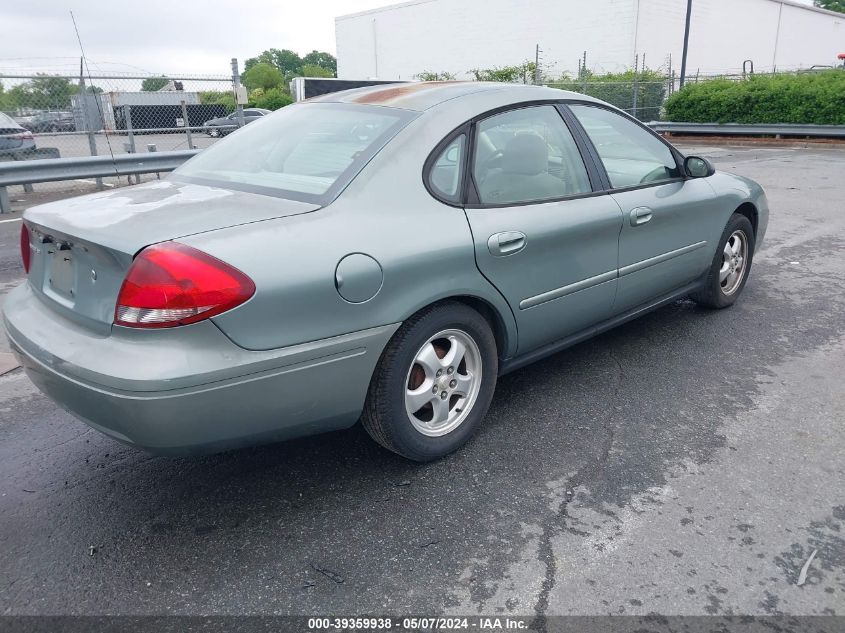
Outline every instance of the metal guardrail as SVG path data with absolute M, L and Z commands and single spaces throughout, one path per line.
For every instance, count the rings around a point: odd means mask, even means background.
M 105 136 L 118 139 L 128 137 L 130 133 L 135 135 L 162 134 L 176 135 L 177 134 L 184 134 L 188 131 L 203 133 L 207 133 L 211 126 L 199 125 L 201 126 L 188 126 L 157 128 L 139 128 L 112 130 L 94 130 L 93 133 L 98 136 Z M 56 132 L 46 131 L 33 131 L 34 138 L 63 137 L 86 137 L 93 132 L 85 131 L 74 131 L 69 130 Z M 236 124 L 229 125 L 213 126 L 228 132 L 239 128 Z
M 0 166 L 0 213 L 11 212 L 11 206 L 6 187 L 13 185 L 28 186 L 37 183 L 78 179 L 135 175 L 171 171 L 201 150 L 174 151 L 120 154 L 113 156 L 101 156 L 3 162 Z M 654 121 L 647 124 L 658 133 L 697 134 L 728 136 L 785 136 L 823 138 L 845 138 L 845 126 L 790 124 L 710 124 Z
M 690 134 L 702 134 L 722 136 L 764 136 L 830 138 L 845 138 L 845 126 L 829 125 L 794 124 L 743 124 L 727 123 L 723 124 L 713 123 L 655 122 L 647 123 L 655 131 L 661 133 Z
M 6 187 L 13 185 L 26 185 L 45 182 L 90 178 L 136 175 L 171 171 L 196 154 L 201 150 L 176 151 L 121 154 L 110 156 L 67 158 L 5 162 L 0 165 L 0 213 L 11 212 L 11 207 Z

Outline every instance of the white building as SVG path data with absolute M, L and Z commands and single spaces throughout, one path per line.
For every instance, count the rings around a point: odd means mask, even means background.
M 680 68 L 686 8 L 686 0 L 417 0 L 335 18 L 339 78 L 413 79 L 420 71 L 449 72 L 466 79 L 469 69 L 517 65 L 534 58 L 536 44 L 541 48 L 541 66 L 547 75 L 555 77 L 565 72 L 576 75 L 580 58 L 587 52 L 587 68 L 599 73 L 633 68 L 635 56 L 645 57 L 648 68 Z M 789 0 L 694 0 L 687 75 L 741 72 L 744 60 L 753 60 L 756 72 L 793 69 L 835 64 L 838 53 L 845 53 L 845 16 Z

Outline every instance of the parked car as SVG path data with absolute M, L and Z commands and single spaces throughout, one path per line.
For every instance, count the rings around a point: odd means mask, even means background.
M 212 137 L 221 137 L 237 129 L 238 123 L 237 113 L 233 112 L 226 116 L 213 119 L 207 121 L 203 124 L 206 134 Z M 249 108 L 243 110 L 244 121 L 245 125 L 272 113 L 272 111 L 259 108 Z
M 27 373 L 40 389 L 90 425 L 118 440 L 159 453 L 214 451 L 349 427 L 359 421 L 378 443 L 412 460 L 434 460 L 458 448 L 482 425 L 498 377 L 678 299 L 689 297 L 707 308 L 727 308 L 739 298 L 767 228 L 769 211 L 763 189 L 750 179 L 716 171 L 705 158 L 686 156 L 626 113 L 587 96 L 541 87 L 475 83 L 385 85 L 333 94 L 290 106 L 201 152 L 162 181 L 50 203 L 26 210 L 20 240 L 28 280 L 9 294 L 2 307 L 7 334 Z
M 26 123 L 22 123 L 22 126 L 36 133 L 74 131 L 76 130 L 73 114 L 69 112 L 44 112 L 30 117 Z
M 0 111 L 0 152 L 6 153 L 15 152 L 19 152 L 36 149 L 36 144 L 32 132 L 24 128 L 13 119 Z

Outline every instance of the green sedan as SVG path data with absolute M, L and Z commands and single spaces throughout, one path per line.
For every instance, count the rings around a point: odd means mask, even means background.
M 414 461 L 434 460 L 460 448 L 482 425 L 499 376 L 686 296 L 711 309 L 727 308 L 739 298 L 768 225 L 768 203 L 760 186 L 744 177 L 718 172 L 703 158 L 686 156 L 625 113 L 586 96 L 540 87 L 470 82 L 382 85 L 332 94 L 284 108 L 224 138 L 162 180 L 34 207 L 25 212 L 20 244 L 27 278 L 3 304 L 3 321 L 12 346 L 33 382 L 56 402 L 93 427 L 121 441 L 161 454 L 217 451 L 345 428 L 360 422 L 378 443 Z

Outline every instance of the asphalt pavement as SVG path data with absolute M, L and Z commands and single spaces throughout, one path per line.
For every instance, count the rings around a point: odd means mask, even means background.
M 413 465 L 377 447 L 360 428 L 281 444 L 194 459 L 154 457 L 108 439 L 65 413 L 38 392 L 19 369 L 0 378 L 0 613 L 7 614 L 415 614 L 630 615 L 845 614 L 845 307 L 845 149 L 686 147 L 685 151 L 711 157 L 718 167 L 755 178 L 768 190 L 772 223 L 743 295 L 732 309 L 712 313 L 684 300 L 502 379 L 482 430 L 465 450 L 431 465 Z M 19 222 L 0 223 L 0 297 L 22 277 L 17 258 Z M 800 571 L 815 550 L 804 585 L 797 585 Z

